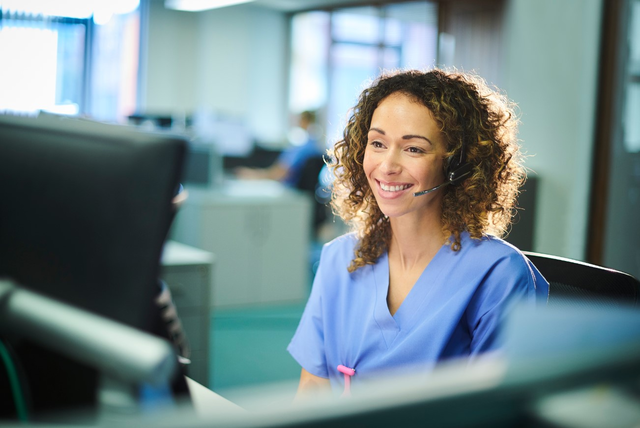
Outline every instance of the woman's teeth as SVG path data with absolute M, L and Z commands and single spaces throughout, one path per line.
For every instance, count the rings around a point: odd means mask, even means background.
M 391 186 L 380 183 L 382 190 L 390 192 L 394 192 L 401 191 L 411 186 L 409 185 L 401 185 Z

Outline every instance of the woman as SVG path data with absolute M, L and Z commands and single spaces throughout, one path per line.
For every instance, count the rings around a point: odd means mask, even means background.
M 515 300 L 546 301 L 549 285 L 519 250 L 499 239 L 509 228 L 519 187 L 525 179 L 516 138 L 517 122 L 510 102 L 473 75 L 432 70 L 395 72 L 383 75 L 361 94 L 341 139 L 332 150 L 334 181 L 333 209 L 356 230 L 325 245 L 308 304 L 288 350 L 302 366 L 299 393 L 330 386 L 339 391 L 352 380 L 354 386 L 385 371 L 411 367 L 426 371 L 445 359 L 476 356 L 498 348 L 499 323 Z

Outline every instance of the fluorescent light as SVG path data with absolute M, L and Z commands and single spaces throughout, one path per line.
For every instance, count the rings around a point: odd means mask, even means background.
M 139 0 L 58 0 L 54 1 L 46 0 L 0 0 L 0 8 L 3 12 L 14 13 L 24 13 L 28 15 L 37 15 L 66 17 L 84 19 L 89 18 L 96 13 L 104 15 L 106 10 L 110 13 L 127 14 L 137 9 L 139 4 Z
M 186 11 L 192 11 L 192 12 L 224 7 L 239 4 L 250 2 L 254 0 L 165 0 L 165 8 Z

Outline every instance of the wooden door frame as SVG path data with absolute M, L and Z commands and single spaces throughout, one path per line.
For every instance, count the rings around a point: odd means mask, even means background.
M 586 260 L 591 263 L 600 265 L 603 263 L 611 166 L 611 152 L 620 126 L 622 89 L 624 84 L 624 69 L 626 58 L 626 47 L 627 25 L 625 17 L 628 12 L 629 0 L 602 0 L 602 23 L 601 28 L 597 96 L 592 164 L 592 179 L 590 189 L 589 214 L 587 236 Z

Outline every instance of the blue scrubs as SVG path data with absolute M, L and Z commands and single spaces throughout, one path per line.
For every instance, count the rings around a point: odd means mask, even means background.
M 463 232 L 460 251 L 454 253 L 449 244 L 443 245 L 427 267 L 394 315 L 390 314 L 387 303 L 389 280 L 388 256 L 386 251 L 374 265 L 367 265 L 350 274 L 346 269 L 353 259 L 357 238 L 353 233 L 338 238 L 324 246 L 309 300 L 288 350 L 303 368 L 313 375 L 330 379 L 333 389 L 340 391 L 344 386 L 343 374 L 336 369 L 339 364 L 355 369 L 356 373 L 352 380 L 352 387 L 390 370 L 430 370 L 437 362 L 456 357 L 474 357 L 499 347 L 498 337 L 500 322 L 511 304 L 518 300 L 546 302 L 548 294 L 548 283 L 519 250 L 502 240 L 490 236 L 476 241 Z

